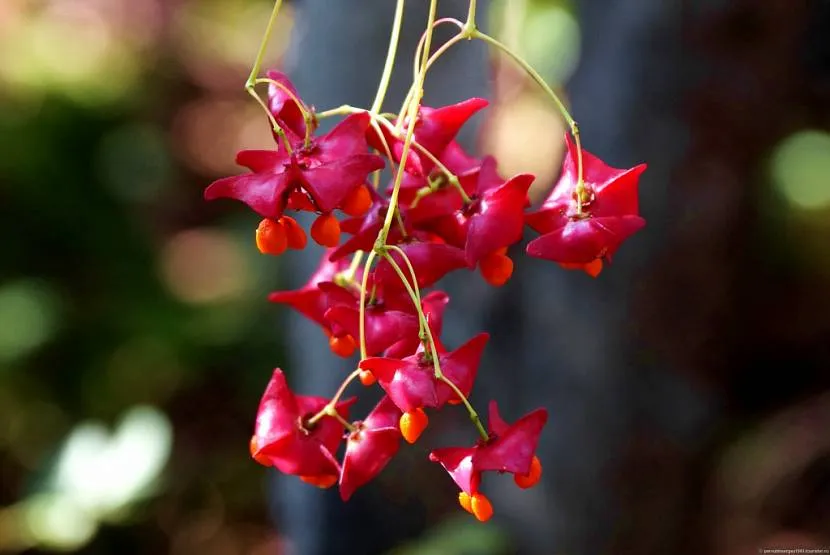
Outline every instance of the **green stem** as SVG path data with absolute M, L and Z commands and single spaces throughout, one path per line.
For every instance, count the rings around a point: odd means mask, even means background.
M 452 381 L 442 374 L 438 379 L 448 385 L 456 394 L 465 406 L 468 412 L 470 418 L 483 440 L 487 442 L 490 438 L 489 435 L 485 429 L 478 414 L 472 406 L 468 399 Z
M 388 244 L 387 249 L 392 250 L 399 253 L 405 261 L 408 267 L 414 286 L 410 286 L 410 283 L 397 263 L 388 252 L 384 252 L 383 256 L 394 270 L 406 289 L 418 314 L 419 326 L 419 336 L 423 337 L 426 319 L 420 317 L 422 310 L 420 290 L 417 286 L 417 277 L 411 262 L 403 250 L 396 246 Z
M 280 89 L 294 101 L 300 109 L 305 120 L 306 119 L 310 119 L 310 112 L 306 105 L 301 101 L 297 95 L 293 92 L 284 84 L 270 78 L 256 78 L 253 84 L 265 84 L 272 85 Z
M 477 0 L 470 0 L 467 19 L 465 23 L 464 28 L 472 32 L 476 30 L 476 26 L 475 22 L 476 16 L 476 8 Z
M 388 252 L 384 250 L 381 256 L 387 261 L 396 273 L 404 286 L 413 303 L 414 306 L 419 315 L 419 321 L 422 313 L 420 295 L 419 290 L 413 287 L 403 272 L 400 266 Z M 405 256 L 402 250 L 398 248 L 397 251 Z M 386 248 L 391 250 L 391 246 L 387 246 Z M 414 271 L 411 275 L 415 278 Z M 411 269 L 411 263 L 409 265 Z
M 273 8 L 254 63 L 250 74 L 246 82 L 245 87 L 247 89 L 251 89 L 254 87 L 256 79 L 259 74 L 267 46 L 272 32 L 273 26 L 282 4 L 282 0 L 276 0 Z
M 415 125 L 420 104 L 423 93 L 423 88 L 427 70 L 428 54 L 430 50 L 434 24 L 436 17 L 438 0 L 430 0 L 426 37 L 424 43 L 424 51 L 422 57 L 421 70 L 416 81 L 417 86 L 415 95 L 412 99 L 409 108 L 409 123 L 404 143 L 399 166 L 396 174 L 389 206 L 382 228 L 378 235 L 375 245 L 376 249 L 384 246 L 397 209 L 399 191 L 414 135 Z
M 422 55 L 426 32 L 424 32 L 419 39 L 413 59 L 413 83 L 417 78 L 420 67 L 420 60 Z M 438 20 L 434 24 L 435 28 L 443 24 L 448 23 L 455 24 L 458 28 L 460 33 L 464 27 L 461 22 L 454 18 L 443 18 Z
M 406 265 L 412 279 L 412 283 L 415 288 L 415 292 L 417 299 L 417 306 L 420 306 L 421 303 L 420 290 L 417 286 L 418 282 L 416 273 L 413 264 L 403 249 L 396 245 L 389 245 L 386 247 L 390 250 L 398 253 Z
M 389 85 L 396 55 L 402 24 L 405 0 L 397 0 L 395 15 L 386 59 L 380 83 L 373 103 L 371 108 L 371 112 L 376 113 L 380 111 Z
M 578 172 L 578 179 L 575 191 L 577 199 L 577 212 L 582 213 L 582 198 L 584 191 L 583 153 L 578 125 L 558 96 L 534 68 L 519 55 L 511 49 L 491 36 L 474 30 L 471 38 L 479 39 L 495 47 L 507 55 L 527 73 L 545 92 L 554 102 L 563 118 L 567 124 L 576 144 L 577 150 Z
M 349 430 L 354 432 L 354 427 L 343 419 L 336 410 L 336 406 L 349 384 L 360 375 L 360 369 L 356 369 L 347 376 L 338 389 L 330 401 L 317 413 L 312 416 L 306 424 L 311 427 L 325 416 L 330 416 L 335 418 Z
M 425 334 L 430 350 L 430 354 L 434 367 L 434 379 L 441 381 L 449 386 L 462 402 L 467 410 L 471 420 L 484 441 L 489 440 L 489 436 L 485 429 L 477 412 L 457 385 L 444 375 L 440 367 L 440 360 L 435 341 L 420 302 L 420 297 L 414 292 L 401 268 L 388 252 L 384 251 L 382 255 L 392 267 L 405 287 L 416 307 L 421 333 Z M 413 268 L 413 279 L 415 279 Z M 399 250 L 403 256 L 403 251 Z
M 380 128 L 378 121 L 385 122 L 383 118 L 378 118 L 370 112 L 369 114 L 372 119 L 370 123 L 380 139 L 381 140 L 384 152 L 391 165 L 394 165 L 391 149 L 387 141 L 385 136 Z M 379 177 L 375 187 L 376 191 L 379 187 Z M 397 170 L 391 167 L 392 171 L 396 171 Z
M 514 52 L 508 47 L 494 38 L 479 31 L 475 31 L 471 37 L 482 40 L 500 50 L 514 60 L 550 97 L 554 102 L 568 126 L 572 129 L 578 125 L 561 100 L 536 70 L 519 55 Z
M 362 278 L 360 294 L 359 317 L 359 339 L 360 345 L 361 359 L 366 359 L 368 356 L 367 351 L 365 334 L 366 300 L 366 296 L 368 285 L 368 279 L 372 264 L 377 254 L 374 250 L 369 254 L 365 264 Z
M 401 139 L 401 131 L 385 118 L 380 115 L 358 108 L 347 105 L 343 105 L 317 114 L 320 119 L 337 115 L 342 115 L 363 112 L 369 114 L 372 121 L 372 125 L 378 135 L 383 143 L 385 153 L 388 159 L 393 160 L 391 150 L 388 145 L 385 137 L 380 129 L 381 124 L 397 139 Z M 465 204 L 469 204 L 471 200 L 461 185 L 457 177 L 433 154 L 413 138 L 410 142 L 412 147 L 429 160 L 443 173 L 447 176 L 449 183 L 457 189 Z
M 357 251 L 354 255 L 351 262 L 346 274 L 347 277 L 350 281 L 354 279 L 357 270 L 362 260 L 364 255 L 364 251 Z
M 345 427 L 344 428 L 350 432 L 354 432 L 357 428 L 345 419 L 334 409 L 333 411 L 327 414 L 332 417 Z
M 288 139 L 283 129 L 279 125 L 271 112 L 267 106 L 253 88 L 245 88 L 248 92 L 264 110 L 274 131 L 283 143 L 287 153 L 293 152 Z
M 449 39 L 440 47 L 439 47 L 427 61 L 426 70 L 429 70 L 434 63 L 455 44 L 463 40 L 470 38 L 463 30 Z M 396 129 L 400 132 L 402 130 L 404 113 L 408 105 L 410 104 L 416 88 L 416 83 L 414 81 L 407 94 L 403 103 L 397 119 Z
M 414 135 L 416 118 L 423 93 L 423 89 L 426 73 L 427 56 L 422 57 L 422 69 L 417 80 L 417 92 L 410 105 L 409 123 L 404 143 L 399 166 L 395 178 L 387 212 L 382 228 L 378 235 L 375 246 L 382 248 L 385 244 L 397 209 L 398 199 L 401 184 Z M 437 9 L 437 0 L 430 0 L 428 23 L 428 30 L 425 41 L 425 52 L 428 52 L 431 45 L 432 31 Z
M 305 127 L 304 146 L 306 147 L 310 146 L 312 130 L 314 122 L 314 116 L 311 110 L 284 84 L 269 78 L 259 78 L 255 80 L 255 84 L 267 84 L 272 85 L 278 88 L 288 95 L 295 103 L 301 111 Z
M 411 147 L 427 158 L 432 163 L 447 177 L 450 184 L 456 188 L 461 196 L 464 203 L 469 204 L 471 200 L 461 185 L 456 175 L 449 170 L 440 160 L 425 147 L 412 138 L 411 143 Z M 375 115 L 370 114 L 373 120 L 373 125 L 380 124 L 387 128 L 396 138 L 400 139 L 400 132 L 388 121 Z M 384 144 L 388 158 L 392 159 L 390 151 L 385 138 L 381 132 L 375 127 Z

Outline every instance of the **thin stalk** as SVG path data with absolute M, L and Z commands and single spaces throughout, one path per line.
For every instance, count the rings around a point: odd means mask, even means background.
M 319 412 L 315 414 L 307 421 L 307 425 L 311 426 L 315 424 L 325 416 L 330 416 L 335 418 L 349 430 L 353 431 L 354 427 L 343 419 L 336 410 L 336 405 L 344 393 L 350 383 L 360 375 L 360 369 L 356 369 L 347 376 L 338 389 L 332 398 Z
M 371 267 L 377 254 L 373 249 L 369 254 L 364 267 L 364 272 L 362 278 L 360 294 L 359 319 L 359 341 L 360 345 L 361 359 L 365 359 L 368 357 L 366 344 L 365 331 L 366 305 L 366 296 L 368 284 L 368 279 Z
M 267 45 L 270 39 L 274 24 L 282 4 L 282 0 L 276 0 L 270 16 L 255 60 L 251 71 L 245 85 L 246 90 L 254 87 L 256 79 L 260 72 Z
M 424 43 L 424 50 L 421 68 L 417 81 L 416 93 L 411 102 L 409 110 L 409 123 L 403 147 L 400 164 L 396 174 L 389 206 L 383 225 L 375 244 L 376 248 L 381 248 L 385 245 L 394 217 L 397 206 L 399 194 L 407 158 L 411 149 L 417 115 L 423 93 L 423 88 L 426 75 L 428 58 L 427 54 L 430 50 L 434 24 L 436 17 L 438 0 L 430 0 L 426 37 Z
M 439 47 L 427 61 L 426 69 L 429 70 L 434 63 L 455 44 L 470 37 L 462 31 L 450 38 L 440 47 Z M 410 104 L 415 91 L 415 83 L 414 81 L 409 90 L 403 103 L 397 119 L 396 129 L 401 132 L 403 125 L 403 116 L 407 106 Z
M 420 68 L 420 61 L 425 40 L 426 32 L 424 32 L 419 39 L 413 59 L 413 81 L 417 80 L 418 73 Z M 463 31 L 464 26 L 461 22 L 454 18 L 443 18 L 437 20 L 434 25 L 434 29 L 442 24 L 449 23 L 456 25 L 459 29 L 459 31 Z
M 483 440 L 487 441 L 489 436 L 484 427 L 478 414 L 467 398 L 453 382 L 442 373 L 440 366 L 440 360 L 435 341 L 419 301 L 416 306 L 421 332 L 425 334 L 430 348 L 430 353 L 434 368 L 434 375 L 435 379 L 441 381 L 449 386 L 462 402 L 467 410 L 470 418 Z M 400 267 L 388 253 L 384 252 L 383 256 L 392 267 L 407 289 L 411 299 L 416 302 L 415 294 L 412 290 L 405 275 Z
M 256 92 L 254 88 L 245 88 L 248 92 L 257 102 L 265 112 L 274 131 L 278 136 L 282 142 L 286 150 L 289 155 L 292 151 L 288 138 L 284 131 L 278 123 L 264 102 Z
M 475 29 L 472 34 L 472 38 L 479 39 L 495 47 L 507 55 L 527 73 L 545 92 L 554 102 L 563 118 L 567 124 L 576 144 L 577 150 L 578 172 L 578 180 L 575 190 L 578 214 L 582 212 L 582 199 L 584 188 L 583 153 L 578 125 L 559 97 L 535 69 L 519 55 L 498 40 Z
M 374 101 L 371 108 L 371 112 L 376 113 L 380 111 L 389 85 L 392 73 L 401 31 L 405 0 L 397 0 L 395 15 L 386 58 L 382 75 Z
M 422 309 L 419 288 L 418 290 L 417 285 L 413 288 L 400 267 L 390 254 L 384 251 L 382 256 L 390 265 L 396 273 L 404 286 L 415 308 L 418 315 L 419 325 L 419 336 L 424 335 L 424 326 L 427 325 L 425 317 L 421 317 L 422 313 Z M 415 280 L 415 275 L 413 271 L 412 276 Z M 402 253 L 401 249 L 397 249 Z
M 295 103 L 301 111 L 305 127 L 304 146 L 307 147 L 310 145 L 314 117 L 311 111 L 286 85 L 270 78 L 259 78 L 255 80 L 255 84 L 267 84 L 272 85 L 278 88 L 288 95 Z
M 467 19 L 465 23 L 465 27 L 471 31 L 476 29 L 475 21 L 476 17 L 477 1 L 475 0 L 470 0 Z
M 421 305 L 420 288 L 417 287 L 417 276 L 411 261 L 403 249 L 395 245 L 387 245 L 388 249 L 399 254 L 406 265 L 409 272 L 417 299 L 416 307 Z
M 353 280 L 356 274 L 356 272 L 363 258 L 365 253 L 362 251 L 357 251 L 353 256 L 352 260 L 348 269 L 346 275 L 349 281 Z
M 363 112 L 368 113 L 371 119 L 371 123 L 373 127 L 383 143 L 384 148 L 384 152 L 390 161 L 393 159 L 390 149 L 385 137 L 380 129 L 381 125 L 387 129 L 396 139 L 401 139 L 401 131 L 396 129 L 394 125 L 381 115 L 348 105 L 343 105 L 317 114 L 318 119 L 332 116 L 359 113 Z M 465 204 L 469 204 L 471 200 L 460 184 L 457 177 L 433 154 L 416 140 L 412 139 L 410 143 L 412 147 L 429 160 L 443 173 L 446 175 L 450 184 L 456 188 L 461 196 Z

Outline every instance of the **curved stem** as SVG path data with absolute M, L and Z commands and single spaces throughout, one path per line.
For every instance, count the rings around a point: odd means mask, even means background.
M 417 300 L 417 306 L 421 305 L 420 289 L 418 286 L 417 276 L 413 264 L 403 249 L 396 245 L 387 245 L 388 249 L 399 254 L 406 265 L 411 277 L 414 290 Z
M 575 191 L 578 205 L 578 213 L 582 213 L 582 199 L 584 187 L 583 155 L 578 125 L 558 96 L 534 68 L 519 55 L 498 40 L 484 33 L 474 30 L 471 38 L 479 39 L 495 47 L 513 59 L 545 92 L 554 102 L 563 118 L 567 124 L 576 144 L 577 149 L 578 179 Z
M 419 39 L 413 59 L 413 80 L 416 82 L 420 66 L 420 61 L 426 35 L 426 30 Z M 464 26 L 461 22 L 454 18 L 442 18 L 437 20 L 436 20 L 433 27 L 436 28 L 442 24 L 449 23 L 455 24 L 459 29 L 459 31 L 463 31 Z
M 366 296 L 368 285 L 368 279 L 371 267 L 377 254 L 373 249 L 369 254 L 364 267 L 364 272 L 362 277 L 360 294 L 359 317 L 359 341 L 360 345 L 361 359 L 368 358 L 365 334 L 366 302 Z
M 389 161 L 391 166 L 394 166 L 393 157 L 391 152 L 391 148 L 385 136 L 380 128 L 379 121 L 388 124 L 385 119 L 378 117 L 370 112 L 369 113 L 371 120 L 371 124 L 381 141 L 384 153 Z M 379 189 L 379 177 L 378 180 L 375 184 L 375 189 Z M 397 168 L 391 168 L 393 172 L 397 172 Z M 379 171 L 375 174 L 379 176 L 379 175 Z
M 433 154 L 425 147 L 413 139 L 411 142 L 412 147 L 432 162 L 441 172 L 445 174 L 452 186 L 456 188 L 461 196 L 464 203 L 469 204 L 471 200 L 461 185 L 456 175 L 451 171 Z M 396 138 L 400 139 L 400 133 L 390 122 L 385 119 L 373 116 L 373 120 L 386 127 Z M 387 151 L 388 159 L 392 159 L 385 138 L 379 132 Z
M 465 406 L 469 414 L 469 416 L 483 440 L 486 441 L 490 439 L 488 434 L 483 425 L 479 416 L 467 398 L 454 383 L 442 374 L 438 379 L 449 386 L 456 394 Z
M 305 120 L 306 119 L 310 119 L 310 111 L 308 108 L 291 89 L 284 84 L 270 78 L 259 78 L 255 79 L 255 84 L 265 84 L 272 85 L 280 89 L 294 101 L 300 109 Z
M 256 79 L 259 74 L 267 46 L 272 32 L 273 26 L 282 4 L 282 0 L 276 0 L 270 16 L 253 66 L 245 85 L 245 89 L 250 89 L 254 86 Z
M 307 422 L 309 426 L 313 425 L 325 416 L 330 416 L 335 418 L 349 430 L 353 432 L 353 427 L 341 417 L 336 410 L 336 405 L 344 393 L 350 383 L 360 375 L 360 369 L 356 369 L 350 373 L 342 383 L 330 401 L 317 413 L 312 416 Z
M 384 126 L 395 138 L 400 140 L 402 131 L 397 129 L 393 124 L 381 115 L 368 112 L 364 109 L 358 108 L 348 105 L 344 105 L 316 114 L 319 119 L 338 115 L 342 115 L 362 112 L 368 113 L 372 121 L 372 125 L 383 143 L 385 153 L 390 162 L 393 158 L 390 149 L 385 137 L 380 129 L 380 125 Z M 441 171 L 446 175 L 451 185 L 456 187 L 464 202 L 468 204 L 471 200 L 460 184 L 457 177 L 433 154 L 413 138 L 410 142 L 411 146 L 428 159 Z
M 246 89 L 248 92 L 264 110 L 272 126 L 273 131 L 276 133 L 281 140 L 286 150 L 289 155 L 292 151 L 288 138 L 284 131 L 278 123 L 275 118 L 262 99 L 258 95 L 253 87 Z
M 420 302 L 417 301 L 416 308 L 422 333 L 424 333 L 430 349 L 430 354 L 434 368 L 434 375 L 435 379 L 441 381 L 449 386 L 465 406 L 468 412 L 470 418 L 483 440 L 487 441 L 489 436 L 484 427 L 478 414 L 467 398 L 457 386 L 457 385 L 444 375 L 440 367 L 440 360 L 435 341 Z M 416 296 L 409 284 L 407 279 L 402 270 L 395 260 L 386 252 L 382 255 L 392 267 L 407 289 L 413 302 L 416 303 Z
M 384 250 L 383 258 L 389 263 L 400 279 L 412 301 L 418 315 L 419 327 L 419 336 L 423 336 L 424 332 L 424 327 L 427 325 L 425 316 L 422 317 L 423 312 L 421 303 L 420 292 L 417 285 L 413 288 L 400 267 L 390 254 Z M 407 261 L 408 265 L 411 270 L 411 275 L 414 283 L 417 283 L 416 276 L 408 259 L 400 248 L 391 246 L 387 246 L 388 249 L 395 250 L 403 255 Z
M 285 85 L 275 80 L 268 78 L 259 78 L 255 80 L 255 84 L 269 84 L 278 88 L 288 95 L 295 103 L 300 110 L 303 118 L 305 129 L 304 146 L 308 147 L 310 143 L 314 117 L 312 111 L 300 100 L 298 96 Z
M 346 273 L 346 276 L 350 281 L 353 280 L 357 270 L 362 260 L 365 253 L 362 251 L 357 251 L 353 256 L 352 260 L 348 269 Z
M 428 60 L 426 66 L 427 70 L 451 47 L 455 44 L 470 37 L 466 33 L 462 31 L 447 40 L 442 46 L 438 48 Z M 403 116 L 407 106 L 410 104 L 416 87 L 416 82 L 413 82 L 405 98 L 398 116 L 396 127 L 399 131 L 402 130 L 403 122 Z
M 402 24 L 405 0 L 397 0 L 395 15 L 388 49 L 383 71 L 376 95 L 371 108 L 371 112 L 376 113 L 380 111 L 389 85 L 396 55 Z
M 569 128 L 573 129 L 577 124 L 561 100 L 536 70 L 520 56 L 514 52 L 508 47 L 494 38 L 479 31 L 475 31 L 471 37 L 482 40 L 500 50 L 514 60 L 549 96 L 553 100 Z
M 395 176 L 394 185 L 385 219 L 376 241 L 376 247 L 384 247 L 397 209 L 398 198 L 407 159 L 409 155 L 414 134 L 416 118 L 423 93 L 423 88 L 427 72 L 428 52 L 430 51 L 434 24 L 436 17 L 438 0 L 430 0 L 427 28 L 421 65 L 421 70 L 416 81 L 417 86 L 415 94 L 410 102 L 409 111 L 409 123 L 404 143 L 399 166 Z

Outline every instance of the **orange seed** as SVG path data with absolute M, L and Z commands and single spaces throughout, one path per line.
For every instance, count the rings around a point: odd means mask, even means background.
M 372 199 L 369 191 L 365 184 L 362 184 L 350 192 L 341 205 L 341 210 L 348 215 L 354 217 L 358 217 L 364 215 L 370 208 L 372 204 Z
M 278 255 L 282 254 L 288 248 L 288 240 L 284 226 L 278 221 L 266 218 L 261 221 L 256 230 L 255 239 L 258 250 L 263 254 Z
M 461 491 L 458 496 L 458 500 L 461 507 L 466 511 L 472 514 L 471 496 L 467 492 Z
M 340 337 L 335 337 L 333 336 L 329 338 L 329 345 L 332 352 L 341 357 L 346 358 L 351 357 L 356 348 L 355 342 L 351 335 L 347 335 Z
M 542 474 L 542 466 L 538 457 L 534 456 L 532 460 L 530 468 L 527 474 L 524 475 L 514 474 L 514 481 L 519 488 L 526 489 L 532 487 L 538 483 Z
M 313 239 L 319 244 L 325 247 L 335 247 L 339 244 L 340 238 L 340 226 L 338 221 L 332 214 L 325 214 L 318 216 L 313 223 L 310 231 Z
M 471 511 L 473 514 L 479 521 L 484 522 L 488 521 L 493 515 L 493 507 L 487 497 L 480 493 L 476 492 L 471 496 Z
M 415 443 L 426 428 L 428 424 L 428 417 L 422 408 L 418 408 L 413 411 L 404 413 L 400 418 L 399 425 L 402 435 L 407 442 L 411 444 Z
M 592 277 L 596 278 L 600 273 L 603 267 L 603 262 L 599 257 L 590 262 L 582 264 L 583 263 L 560 263 L 560 266 L 565 269 L 572 270 L 580 270 L 584 271 Z
M 298 476 L 302 481 L 311 485 L 324 489 L 328 488 L 334 485 L 338 480 L 337 475 L 318 475 L 316 476 Z
M 493 252 L 482 258 L 479 264 L 479 269 L 482 275 L 487 282 L 495 287 L 499 287 L 503 285 L 508 281 L 512 274 L 514 265 L 511 259 L 505 255 L 498 252 Z
M 307 237 L 305 232 L 301 226 L 296 221 L 296 220 L 288 216 L 284 216 L 279 220 L 282 223 L 286 233 L 288 249 L 301 250 L 305 248 L 307 244 Z
M 597 258 L 584 266 L 584 271 L 590 275 L 590 276 L 595 278 L 599 275 L 603 268 L 603 263 L 601 258 Z
M 368 370 L 361 370 L 359 374 L 359 379 L 362 384 L 367 387 L 373 385 L 377 380 L 373 373 Z

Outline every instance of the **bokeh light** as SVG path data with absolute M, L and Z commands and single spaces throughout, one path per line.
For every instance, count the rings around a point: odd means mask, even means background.
M 0 285 L 0 364 L 11 362 L 38 347 L 48 340 L 57 329 L 59 305 L 58 298 L 54 291 L 45 283 L 35 280 L 23 280 Z
M 581 33 L 579 25 L 573 13 L 561 5 L 555 4 L 542 4 L 530 9 L 529 14 L 523 23 L 520 43 L 528 61 L 551 83 L 566 83 L 576 67 L 580 54 Z M 507 5 L 505 9 L 511 9 Z
M 147 493 L 165 465 L 170 454 L 173 439 L 171 425 L 165 414 L 149 405 L 131 408 L 111 435 L 102 424 L 92 422 L 79 424 L 68 437 L 59 456 L 51 483 L 51 489 L 64 494 L 85 508 L 87 512 L 99 518 L 111 518 L 127 505 Z
M 160 263 L 162 275 L 165 283 L 174 296 L 184 302 L 198 304 L 224 301 L 235 298 L 244 293 L 251 282 L 246 258 L 242 253 L 241 247 L 231 235 L 218 229 L 191 229 L 179 233 L 171 238 L 162 250 Z
M 777 146 L 771 158 L 771 174 L 778 192 L 785 200 L 795 208 L 810 211 L 830 208 L 830 133 L 816 130 L 804 130 L 790 135 Z

